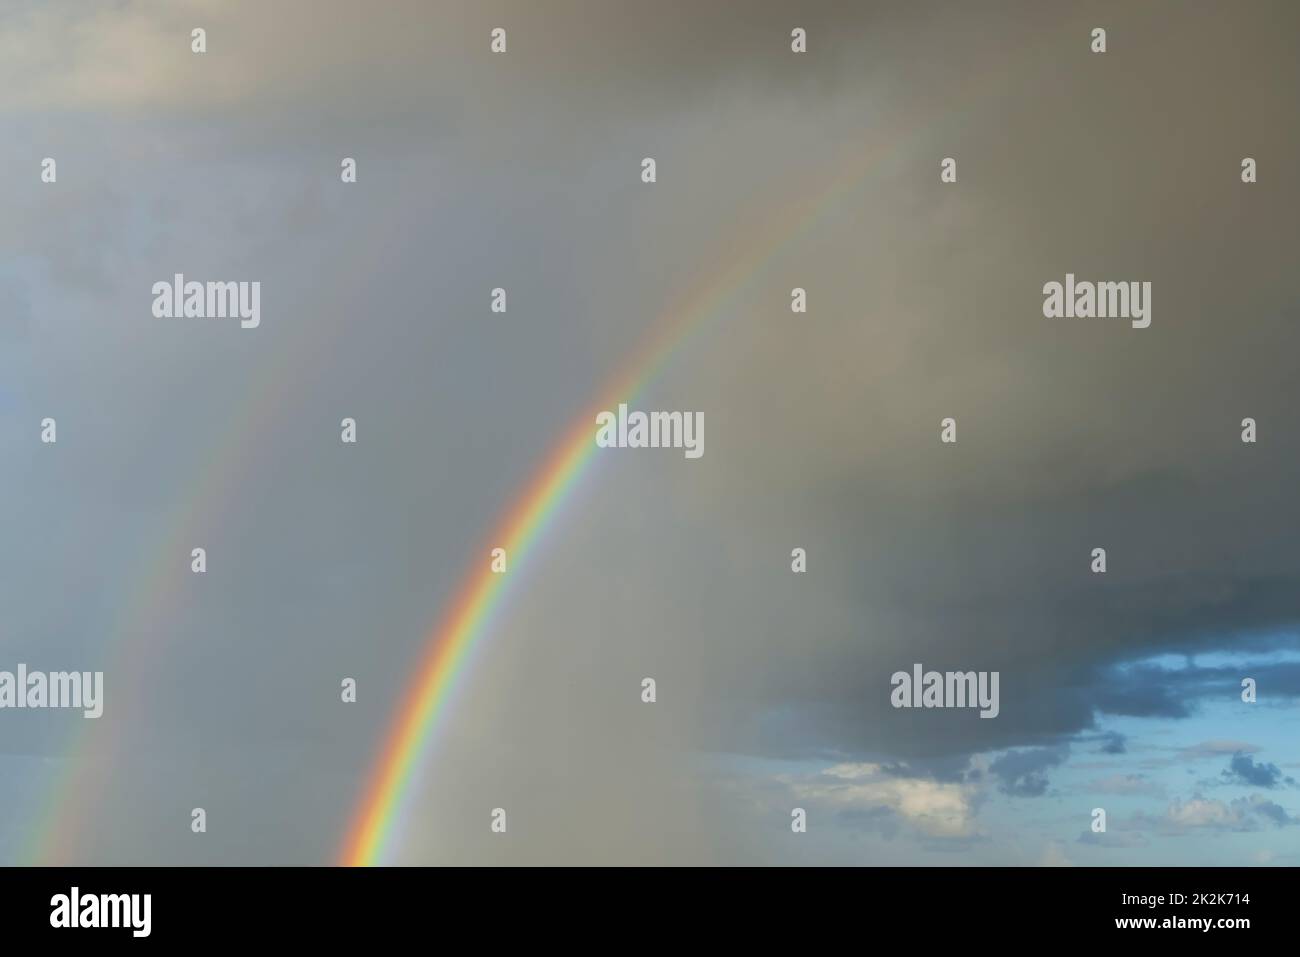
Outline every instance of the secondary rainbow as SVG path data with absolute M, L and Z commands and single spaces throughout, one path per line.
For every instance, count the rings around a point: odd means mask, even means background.
M 106 675 L 114 676 L 114 721 L 75 721 L 38 819 L 31 826 L 19 860 L 28 864 L 49 865 L 86 862 L 83 838 L 95 801 L 102 800 L 121 752 L 129 745 L 124 733 L 130 719 L 140 712 L 148 683 L 170 639 L 183 632 L 184 600 L 173 584 L 178 569 L 188 575 L 190 549 L 203 533 L 230 512 L 244 486 L 261 475 L 267 460 L 259 458 L 268 439 L 308 395 L 298 386 L 345 344 L 348 326 L 344 315 L 302 344 L 288 344 L 260 365 L 254 383 L 224 418 L 225 425 L 211 448 L 196 452 L 186 488 L 176 495 L 151 536 L 144 536 L 146 560 L 117 616 L 104 649 Z M 380 269 L 387 244 L 407 241 L 419 221 L 414 218 L 386 222 L 358 246 L 367 252 L 334 294 L 346 297 Z

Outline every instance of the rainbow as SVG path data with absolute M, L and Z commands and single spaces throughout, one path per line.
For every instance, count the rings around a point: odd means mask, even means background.
M 705 282 L 698 284 L 655 324 L 658 334 L 634 354 L 630 364 L 572 424 L 499 522 L 490 547 L 506 547 L 516 570 L 567 499 L 594 456 L 595 414 L 625 401 L 631 403 L 652 382 L 679 347 L 723 311 L 723 305 L 783 249 L 795 242 L 827 211 L 865 180 L 886 150 L 897 160 L 899 144 L 915 142 L 911 135 L 928 125 L 918 117 L 907 129 L 880 131 L 867 144 L 851 151 L 809 195 L 776 209 L 767 222 L 738 228 L 729 244 L 734 254 Z M 373 773 L 366 779 L 361 800 L 348 825 L 338 860 L 342 864 L 360 867 L 382 863 L 419 774 L 419 766 L 455 686 L 515 576 L 491 574 L 486 557 L 463 581 L 449 612 L 429 631 L 425 654 L 391 724 Z M 948 108 L 966 123 L 975 115 L 969 104 L 1005 86 L 1012 77 L 1009 58 L 1001 71 L 986 71 L 965 87 Z M 1035 46 L 1018 51 L 1023 59 L 1031 52 L 1042 60 L 1057 55 L 1044 36 Z M 959 124 L 953 122 L 942 131 L 951 136 Z
M 813 195 L 778 209 L 766 223 L 740 225 L 728 246 L 734 253 L 707 280 L 694 287 L 655 323 L 653 337 L 589 407 L 581 410 L 497 524 L 490 545 L 509 549 L 513 574 L 491 575 L 486 558 L 462 581 L 450 608 L 428 632 L 425 652 L 393 718 L 344 835 L 338 861 L 351 865 L 382 863 L 409 804 L 410 795 L 452 694 L 517 574 L 595 458 L 595 413 L 633 400 L 652 381 L 679 347 L 723 312 L 730 297 L 850 189 L 860 184 L 881 150 L 894 150 L 927 124 L 918 118 L 907 130 L 879 130 L 869 146 L 853 151 Z M 161 650 L 181 608 L 167 581 L 200 532 L 229 508 L 241 483 L 255 476 L 253 445 L 270 427 L 263 409 L 278 408 L 282 419 L 297 378 L 284 382 L 285 368 L 302 378 L 333 350 L 347 324 L 340 323 L 306 355 L 296 352 L 260 369 L 259 384 L 236 414 L 228 416 L 226 432 L 213 450 L 196 461 L 197 483 L 154 528 L 158 540 L 144 551 L 151 560 L 117 619 L 105 653 L 131 683 L 119 699 L 131 701 L 142 684 L 147 650 Z M 81 833 L 89 815 L 89 803 L 112 775 L 124 745 L 121 733 L 106 726 L 75 731 L 55 766 L 55 777 L 40 820 L 29 829 L 28 861 L 48 863 L 72 859 L 82 846 Z M 1000 71 L 981 74 L 950 103 L 948 111 L 972 118 L 971 102 L 1011 76 L 1009 57 Z M 362 243 L 371 262 L 353 270 L 349 281 L 358 284 L 375 270 L 380 253 L 407 238 L 383 232 Z M 1058 56 L 1047 35 L 1033 50 L 1042 58 Z M 941 131 L 951 137 L 956 127 L 950 123 Z M 406 234 L 415 223 L 398 221 Z
M 423 657 L 404 695 L 339 853 L 338 862 L 349 867 L 382 864 L 406 808 L 433 736 L 478 643 L 486 633 L 519 571 L 596 457 L 595 434 L 596 413 L 634 400 L 652 383 L 679 348 L 724 311 L 725 304 L 773 256 L 804 231 L 836 199 L 861 180 L 865 151 L 857 150 L 811 196 L 777 208 L 765 223 L 737 229 L 733 253 L 722 267 L 694 287 L 652 325 L 652 338 L 633 354 L 633 360 L 572 423 L 495 526 L 495 533 L 485 544 L 482 559 L 460 585 L 449 611 L 430 629 Z M 509 574 L 493 574 L 488 564 L 489 547 L 505 547 L 511 563 Z

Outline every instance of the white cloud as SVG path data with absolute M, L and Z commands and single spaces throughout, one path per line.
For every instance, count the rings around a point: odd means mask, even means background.
M 1281 826 L 1294 822 L 1281 806 L 1258 795 L 1236 799 L 1228 803 L 1195 795 L 1186 801 L 1176 799 L 1167 809 L 1162 823 L 1165 830 L 1180 831 L 1194 829 L 1206 829 L 1240 831 L 1255 830 L 1266 824 Z
M 880 765 L 868 763 L 845 763 L 832 766 L 815 778 L 792 782 L 793 789 L 800 798 L 824 804 L 843 811 L 867 812 L 882 809 L 893 812 L 914 829 L 927 836 L 949 838 L 970 837 L 976 833 L 973 789 L 967 785 L 935 781 L 930 779 L 901 777 L 885 773 Z
M 1221 827 L 1239 825 L 1243 818 L 1240 809 L 1233 809 L 1223 802 L 1197 798 L 1184 802 L 1176 799 L 1167 809 L 1166 816 L 1175 825 L 1187 827 Z

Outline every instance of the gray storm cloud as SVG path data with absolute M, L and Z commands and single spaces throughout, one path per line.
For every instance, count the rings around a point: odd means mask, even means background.
M 930 838 L 974 840 L 980 797 L 964 770 L 971 754 L 1013 749 L 988 767 L 990 790 L 1034 797 L 1098 713 L 1179 718 L 1236 684 L 1232 669 L 1117 670 L 1161 652 L 1275 647 L 1300 614 L 1294 555 L 1297 481 L 1293 181 L 1294 8 L 1278 3 L 1256 17 L 1172 4 L 1106 5 L 1086 17 L 1029 3 L 917 5 L 789 4 L 326 3 L 19 4 L 0 19 L 0 161 L 6 174 L 0 400 L 0 519 L 7 530 L 5 660 L 106 671 L 106 713 L 80 752 L 56 717 L 32 714 L 0 726 L 0 852 L 11 857 L 69 761 L 98 803 L 66 802 L 75 859 L 94 863 L 330 861 L 414 663 L 465 575 L 487 559 L 485 535 L 611 374 L 682 309 L 692 331 L 648 381 L 643 408 L 700 410 L 710 419 L 707 455 L 601 456 L 526 559 L 456 691 L 400 834 L 400 860 L 668 862 L 769 859 L 745 829 L 754 820 L 786 825 L 791 796 Z M 152 319 L 150 286 L 175 274 L 262 283 L 260 328 Z M 1152 282 L 1152 326 L 1043 318 L 1041 286 L 1066 274 Z M 1001 672 L 1001 714 L 891 709 L 889 675 L 912 667 Z M 811 760 L 852 770 L 746 793 L 710 777 L 716 758 Z M 1288 820 L 1268 803 L 1175 804 L 1168 829 Z M 1085 50 L 1094 15 L 1116 39 L 1104 69 Z M 193 805 L 208 808 L 214 838 L 196 846 L 186 826 Z M 37 448 L 35 422 L 58 416 L 58 447 Z M 1277 664 L 1270 689 L 1296 696 L 1295 665 Z M 493 840 L 486 814 L 510 811 L 511 842 Z M 493 61 L 487 30 L 507 26 L 511 52 Z M 806 60 L 787 52 L 793 25 L 810 31 Z M 1239 162 L 1260 155 L 1261 182 L 1242 186 Z M 358 446 L 339 446 L 341 417 L 358 419 Z M 58 186 L 38 182 L 44 155 L 59 158 Z M 358 158 L 357 186 L 338 183 L 341 157 Z M 488 312 L 489 290 L 509 288 L 508 314 Z M 187 567 L 195 544 L 211 556 L 201 581 Z M 189 54 L 189 29 L 207 28 L 209 53 Z M 351 711 L 337 700 L 343 675 L 359 680 Z M 659 182 L 642 188 L 641 157 L 658 158 Z M 1238 440 L 1244 416 L 1259 421 L 1259 444 Z M 794 286 L 808 289 L 808 314 L 789 313 Z M 809 573 L 790 574 L 793 547 L 808 549 Z M 945 156 L 958 159 L 958 185 L 938 181 Z M 642 677 L 657 678 L 659 701 L 639 702 Z M 939 420 L 952 416 L 959 442 L 940 444 Z M 1105 577 L 1088 572 L 1096 546 L 1110 557 Z

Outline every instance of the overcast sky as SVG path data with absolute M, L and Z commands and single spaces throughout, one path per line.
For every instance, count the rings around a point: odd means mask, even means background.
M 1300 563 L 1297 239 L 1296 10 L 1293 4 L 787 3 L 428 2 L 293 0 L 10 2 L 0 13 L 0 670 L 104 670 L 105 714 L 0 710 L 0 862 L 321 864 L 334 859 L 405 682 L 465 573 L 487 561 L 482 542 L 549 452 L 656 329 L 683 318 L 691 331 L 637 398 L 638 407 L 702 413 L 706 454 L 603 449 L 528 561 L 510 570 L 509 599 L 461 681 L 392 849 L 397 863 L 1300 864 Z M 913 667 L 1000 672 L 1000 714 L 891 708 L 890 675 Z M 261 282 L 261 322 L 153 318 L 151 286 L 173 277 Z M 1044 319 L 1042 286 L 1070 272 L 1085 280 L 1151 282 L 1151 321 Z M 358 421 L 357 445 L 339 443 L 343 416 Z M 493 807 L 508 809 L 508 834 L 488 830 Z M 507 29 L 508 52 L 489 53 L 489 30 Z M 340 182 L 341 158 L 357 158 L 358 183 Z M 190 549 L 203 546 L 209 571 L 190 574 Z M 357 678 L 358 702 L 340 702 L 341 678 Z M 42 418 L 57 419 L 57 444 L 39 442 Z M 790 313 L 794 286 L 808 290 L 808 313 Z M 808 833 L 791 833 L 791 808 L 807 809 Z M 207 834 L 190 833 L 193 807 L 208 811 Z M 792 28 L 807 29 L 808 53 L 790 52 Z M 1090 53 L 1092 28 L 1107 29 L 1107 53 Z M 942 158 L 957 159 L 957 183 L 940 183 Z M 1240 182 L 1245 156 L 1258 160 L 1258 183 Z M 508 289 L 508 312 L 488 310 L 496 286 Z M 944 417 L 957 419 L 958 442 L 939 442 Z M 192 28 L 207 30 L 207 53 L 190 53 Z M 1258 421 L 1258 442 L 1240 442 L 1242 418 Z M 807 573 L 790 572 L 793 547 L 807 549 Z M 42 158 L 57 159 L 57 183 L 41 183 Z M 640 702 L 642 677 L 657 679 L 655 704 Z M 1107 549 L 1106 574 L 1089 571 L 1093 548 Z M 1241 678 L 1257 680 L 1258 701 L 1241 702 Z M 645 156 L 657 159 L 657 183 L 640 182 Z

